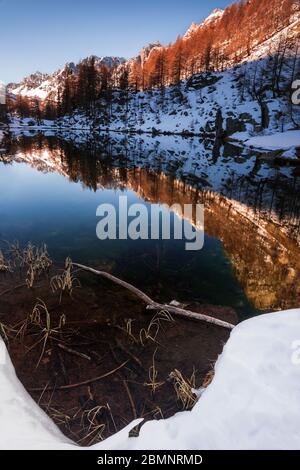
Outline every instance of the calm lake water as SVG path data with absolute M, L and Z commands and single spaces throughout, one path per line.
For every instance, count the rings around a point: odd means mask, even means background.
M 266 310 L 295 306 L 299 300 L 297 289 L 299 270 L 299 179 L 296 168 L 279 169 L 258 161 L 256 156 L 231 146 L 213 148 L 194 139 L 110 136 L 106 135 L 97 139 L 78 133 L 60 138 L 52 136 L 15 136 L 0 162 L 0 239 L 5 240 L 19 240 L 22 245 L 30 240 L 36 244 L 45 242 L 52 257 L 61 263 L 68 255 L 75 261 L 106 269 L 141 288 L 158 300 L 196 301 L 207 304 L 232 306 L 243 318 Z M 129 204 L 143 202 L 148 208 L 151 203 L 165 204 L 201 202 L 205 204 L 205 242 L 202 251 L 186 252 L 184 241 L 147 240 L 101 241 L 96 237 L 96 208 L 103 203 L 112 203 L 117 209 L 120 195 L 127 195 Z

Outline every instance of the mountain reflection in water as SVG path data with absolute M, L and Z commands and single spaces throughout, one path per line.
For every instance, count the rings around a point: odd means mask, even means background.
M 77 203 L 80 228 L 71 241 L 68 229 L 68 210 L 59 215 L 51 212 L 51 196 L 55 197 L 55 186 L 45 179 L 39 184 L 49 186 L 49 206 L 48 217 L 37 217 L 35 208 L 26 218 L 44 224 L 44 230 L 20 221 L 20 227 L 8 214 L 8 209 L 13 209 L 22 196 L 17 194 L 14 201 L 2 198 L 0 232 L 1 238 L 15 239 L 29 236 L 46 241 L 58 259 L 70 254 L 78 261 L 101 265 L 146 288 L 159 297 L 164 298 L 177 293 L 177 301 L 191 298 L 203 302 L 230 305 L 246 316 L 253 314 L 258 310 L 274 310 L 299 306 L 300 300 L 299 212 L 300 206 L 299 188 L 300 182 L 297 168 L 276 168 L 260 162 L 256 155 L 228 144 L 217 150 L 195 138 L 184 139 L 168 136 L 163 137 L 108 135 L 92 138 L 86 134 L 70 134 L 60 138 L 49 136 L 15 136 L 5 154 L 1 156 L 0 179 L 2 191 L 10 192 L 17 191 L 14 184 L 15 172 L 7 176 L 8 163 L 13 163 L 14 168 L 22 162 L 45 174 L 56 173 L 96 193 L 102 194 L 106 202 L 115 201 L 119 192 L 126 191 L 132 200 L 141 199 L 147 203 L 174 204 L 205 203 L 205 224 L 206 240 L 203 253 L 184 253 L 180 243 L 152 242 L 126 242 L 126 246 L 116 242 L 107 242 L 104 254 L 95 235 L 95 203 L 89 222 L 83 216 L 84 205 Z M 61 230 L 57 236 L 49 228 L 53 217 L 65 224 L 65 231 Z M 68 207 L 68 199 L 60 202 L 61 211 Z M 25 181 L 29 174 L 23 170 L 24 178 L 16 181 Z M 32 207 L 38 203 L 31 198 Z M 90 227 L 89 233 L 82 227 Z

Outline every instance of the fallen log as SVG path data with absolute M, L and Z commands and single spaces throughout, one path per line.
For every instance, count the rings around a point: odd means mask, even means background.
M 139 298 L 147 305 L 147 309 L 149 310 L 166 311 L 175 315 L 190 319 L 202 321 L 225 328 L 231 330 L 235 327 L 235 325 L 219 319 L 210 316 L 187 310 L 167 304 L 162 304 L 158 303 L 152 299 L 146 294 L 139 289 L 132 285 L 104 271 L 100 271 L 90 267 L 77 263 L 73 263 L 73 265 L 85 271 L 89 272 L 107 279 L 121 286 L 130 291 Z

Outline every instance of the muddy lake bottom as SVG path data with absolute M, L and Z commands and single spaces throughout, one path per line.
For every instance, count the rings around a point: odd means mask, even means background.
M 136 418 L 153 419 L 167 418 L 184 408 L 178 397 L 173 382 L 168 375 L 177 369 L 187 381 L 194 375 L 193 386 L 200 387 L 210 373 L 230 334 L 228 330 L 201 322 L 174 317 L 167 318 L 157 312 L 158 322 L 151 326 L 155 312 L 151 312 L 129 292 L 89 273 L 77 272 L 78 286 L 73 289 L 72 295 L 64 293 L 60 300 L 60 292 L 53 292 L 50 286 L 50 279 L 58 272 L 52 267 L 50 272 L 41 276 L 31 289 L 24 285 L 24 272 L 0 273 L 0 288 L 1 302 L 0 323 L 5 326 L 9 353 L 19 378 L 31 396 L 69 438 L 81 445 L 91 445 L 114 434 Z M 237 316 L 232 308 L 191 303 L 185 305 L 190 309 L 236 324 Z M 46 313 L 40 310 L 42 325 L 24 322 L 32 312 L 37 302 L 46 304 L 51 322 L 51 334 L 45 339 L 43 330 L 46 320 Z

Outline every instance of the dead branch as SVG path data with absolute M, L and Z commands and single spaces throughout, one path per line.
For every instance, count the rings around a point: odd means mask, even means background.
M 114 369 L 100 376 L 81 382 L 73 384 L 61 386 L 59 387 L 55 387 L 45 388 L 47 387 L 28 388 L 29 391 L 34 392 L 49 391 L 53 391 L 68 390 L 80 387 L 81 386 L 88 385 L 96 382 L 113 374 L 125 366 L 129 361 L 127 360 L 120 365 Z
M 109 280 L 119 285 L 132 292 L 147 304 L 155 304 L 155 302 L 148 296 L 143 292 L 137 288 L 130 284 L 104 271 L 99 271 L 95 269 L 82 265 L 81 264 L 73 263 L 73 266 L 79 267 L 80 269 L 91 272 L 92 273 L 108 279 Z
M 121 286 L 130 291 L 138 297 L 147 305 L 147 309 L 154 310 L 168 311 L 170 313 L 183 317 L 195 320 L 203 321 L 212 324 L 231 330 L 235 327 L 235 325 L 213 317 L 195 312 L 176 307 L 168 304 L 162 304 L 158 303 L 153 300 L 146 294 L 137 288 L 130 284 L 104 271 L 100 271 L 93 268 L 88 267 L 84 265 L 73 263 L 73 265 L 83 270 L 105 278 Z
M 176 315 L 195 320 L 203 321 L 207 323 L 213 324 L 227 329 L 231 330 L 236 326 L 228 322 L 196 312 L 191 311 L 183 309 L 167 304 L 154 303 L 154 304 L 146 306 L 148 310 L 158 310 L 167 311 Z

